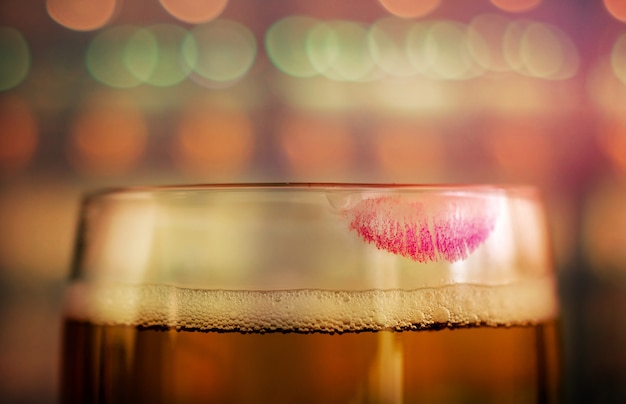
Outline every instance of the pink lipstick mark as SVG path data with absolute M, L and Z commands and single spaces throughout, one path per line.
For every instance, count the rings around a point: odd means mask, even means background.
M 427 202 L 419 201 L 406 201 L 397 196 L 382 196 L 363 200 L 343 211 L 349 222 L 350 229 L 354 230 L 365 241 L 374 245 L 378 248 L 423 263 L 442 259 L 453 262 L 465 259 L 487 239 L 495 225 L 496 211 L 492 203 L 482 200 L 450 197 L 433 199 Z

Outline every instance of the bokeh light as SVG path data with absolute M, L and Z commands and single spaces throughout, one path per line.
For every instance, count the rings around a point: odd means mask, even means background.
M 512 20 L 505 16 L 494 14 L 479 14 L 467 24 L 448 20 L 436 20 L 418 21 L 393 17 L 384 17 L 367 25 L 353 21 L 342 20 L 324 21 L 302 16 L 286 17 L 271 26 L 266 35 L 266 47 L 271 60 L 279 70 L 294 77 L 308 78 L 320 75 L 335 81 L 349 81 L 366 82 L 390 76 L 401 77 L 414 77 L 418 75 L 431 79 L 452 81 L 467 80 L 483 76 L 485 72 L 502 73 L 513 71 L 519 74 L 545 80 L 565 80 L 574 77 L 580 69 L 580 54 L 572 39 L 566 33 L 555 26 L 526 19 Z
M 229 0 L 206 0 L 202 1 L 194 0 L 159 0 L 162 5 L 171 15 L 180 20 L 189 23 L 196 24 L 206 22 L 216 18 L 221 14 L 228 4 Z
M 38 126 L 36 116 L 27 102 L 21 97 L 14 95 L 5 95 L 0 98 L 0 174 L 12 173 L 24 169 L 31 162 L 36 150 L 38 141 Z
M 540 4 L 541 4 L 541 0 L 491 0 L 492 3 L 497 7 L 505 11 L 512 12 L 523 12 L 528 11 L 535 8 Z
M 482 14 L 473 18 L 469 25 L 469 33 L 468 40 L 469 48 L 474 59 L 482 68 L 496 72 L 510 71 L 512 67 L 508 64 L 503 52 L 504 38 L 505 34 L 510 23 L 510 20 L 504 16 L 495 14 Z
M 321 38 L 325 38 L 326 48 L 315 47 L 316 51 L 309 52 L 314 65 L 328 67 L 321 72 L 327 78 L 339 81 L 368 81 L 375 77 L 375 65 L 370 53 L 367 26 L 353 21 L 339 20 L 328 22 Z
M 122 25 L 103 29 L 91 42 L 86 53 L 86 63 L 87 69 L 94 79 L 105 85 L 118 88 L 129 88 L 139 85 L 146 79 L 145 75 L 151 73 L 156 62 L 154 46 L 150 47 L 151 42 L 141 41 L 138 33 L 142 32 L 136 26 Z M 131 52 L 126 48 L 131 38 L 130 47 Z M 149 72 L 143 72 L 147 68 Z M 140 46 L 136 46 L 138 42 Z
M 408 59 L 419 74 L 426 77 L 434 77 L 429 62 L 426 52 L 426 48 L 429 37 L 430 28 L 434 22 L 428 21 L 418 22 L 413 23 L 407 35 L 406 44 L 406 48 Z
M 529 73 L 536 77 L 548 79 L 564 79 L 572 77 L 578 71 L 579 58 L 578 53 L 573 43 L 562 31 L 548 24 L 534 23 L 527 28 L 523 37 L 521 47 L 521 56 Z
M 341 52 L 339 39 L 336 32 L 331 25 L 324 21 L 319 21 L 315 26 L 311 28 L 307 37 L 306 48 L 307 54 L 312 65 L 318 73 L 325 74 L 332 65 L 338 58 L 340 50 Z
M 382 6 L 390 13 L 399 17 L 410 18 L 422 17 L 427 15 L 436 9 L 442 1 L 440 0 L 421 0 L 417 1 L 413 0 L 379 0 Z
M 107 86 L 118 88 L 132 88 L 144 83 L 159 87 L 167 87 L 175 85 L 186 79 L 192 68 L 184 61 L 183 44 L 190 32 L 181 27 L 169 24 L 157 24 L 152 26 L 138 27 L 130 25 L 122 25 L 105 28 L 94 37 L 89 46 L 86 53 L 86 63 L 87 69 L 94 79 Z
M 450 21 L 437 21 L 428 27 L 428 32 L 423 45 L 423 55 L 428 65 L 430 73 L 441 79 L 460 80 L 475 77 L 483 71 L 474 61 L 469 48 L 468 30 L 466 26 L 462 24 Z
M 76 115 L 70 130 L 67 147 L 68 157 L 70 161 L 81 174 L 100 176 L 108 176 L 126 174 L 138 165 L 145 151 L 147 142 L 147 124 L 142 112 L 125 92 L 102 92 L 91 96 L 82 106 Z
M 28 44 L 24 37 L 18 30 L 8 27 L 0 27 L 0 91 L 6 90 L 14 87 L 20 84 L 28 74 L 30 66 L 30 53 Z
M 147 82 L 154 72 L 159 61 L 159 48 L 157 40 L 150 30 L 141 28 L 137 28 L 129 32 L 129 36 L 125 38 L 121 38 L 119 53 L 118 57 L 122 56 L 122 61 L 127 70 L 141 82 Z M 125 75 L 121 71 L 119 75 Z
M 236 105 L 224 105 L 209 101 L 200 100 L 195 101 L 185 108 L 176 132 L 172 148 L 173 158 L 178 168 L 184 173 L 191 175 L 200 175 L 206 178 L 231 178 L 243 172 L 249 165 L 253 155 L 255 143 L 252 122 L 247 112 Z
M 380 69 L 389 74 L 395 76 L 410 76 L 416 73 L 416 69 L 409 59 L 407 49 L 407 38 L 413 24 L 411 20 L 400 19 L 393 17 L 389 17 L 378 20 L 370 27 L 369 36 L 370 51 L 373 59 Z
M 251 31 L 245 26 L 229 20 L 220 19 L 210 23 L 199 25 L 193 29 L 183 43 L 183 54 L 187 63 L 194 72 L 201 77 L 212 82 L 221 83 L 233 82 L 244 76 L 253 65 L 256 55 L 256 41 Z
M 519 73 L 526 71 L 525 63 L 521 53 L 522 44 L 526 30 L 532 23 L 530 20 L 516 20 L 510 22 L 504 35 L 503 42 L 503 51 L 505 59 L 512 69 Z
M 99 29 L 108 23 L 115 14 L 118 4 L 117 0 L 47 0 L 46 3 L 48 13 L 55 21 L 69 29 L 80 31 L 89 31 Z
M 626 86 L 626 33 L 620 36 L 615 43 L 612 49 L 611 54 L 611 64 L 614 73 L 616 77 L 620 79 L 620 81 Z
M 390 120 L 379 125 L 374 132 L 372 137 L 375 156 L 381 171 L 387 180 L 391 182 L 416 182 L 431 183 L 440 181 L 443 176 L 446 163 L 444 142 L 442 134 L 436 125 L 413 122 L 402 122 L 398 120 Z
M 309 36 L 312 29 L 319 21 L 312 18 L 301 16 L 291 16 L 282 19 L 273 24 L 267 31 L 265 37 L 265 44 L 268 55 L 275 66 L 284 73 L 297 77 L 310 77 L 319 73 L 318 69 L 312 64 L 307 51 Z
M 626 2 L 622 0 L 604 0 L 604 5 L 606 9 L 613 17 L 622 22 L 626 22 Z
M 466 80 L 480 75 L 484 70 L 475 62 L 470 49 L 470 38 L 468 26 L 457 22 L 441 20 L 432 20 L 434 21 L 415 22 L 407 35 L 406 47 L 409 60 L 419 74 L 431 79 L 444 80 Z
M 572 78 L 579 70 L 580 57 L 577 49 L 569 37 L 563 32 L 552 25 L 524 20 L 518 20 L 510 23 L 504 38 L 504 54 L 507 61 L 512 68 L 519 73 L 533 77 L 552 80 L 560 80 Z
M 336 81 L 369 81 L 379 76 L 370 51 L 368 26 L 357 22 L 344 20 L 322 21 L 302 16 L 291 16 L 283 19 L 274 24 L 267 32 L 265 41 L 269 57 L 277 68 L 283 72 L 295 77 L 312 77 L 320 74 L 329 79 Z
M 154 70 L 146 81 L 149 84 L 160 87 L 166 87 L 176 85 L 185 79 L 190 74 L 190 67 L 184 61 L 184 57 L 182 51 L 183 44 L 189 34 L 187 30 L 179 26 L 168 24 L 157 24 L 147 28 L 154 37 L 158 45 L 158 61 Z
M 353 167 L 355 155 L 355 142 L 348 125 L 339 118 L 294 112 L 285 116 L 279 123 L 277 130 L 277 135 L 292 174 L 299 180 L 325 180 L 336 181 L 347 175 Z
M 559 40 L 547 26 L 543 24 L 531 24 L 525 31 L 521 45 L 521 56 L 528 71 L 532 75 L 538 77 L 550 77 L 558 73 L 563 63 L 564 57 L 564 51 L 561 46 Z

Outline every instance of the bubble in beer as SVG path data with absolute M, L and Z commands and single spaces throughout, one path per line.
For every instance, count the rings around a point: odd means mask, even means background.
M 444 307 L 441 307 L 433 311 L 433 321 L 440 324 L 445 324 L 449 322 L 450 318 L 450 311 Z

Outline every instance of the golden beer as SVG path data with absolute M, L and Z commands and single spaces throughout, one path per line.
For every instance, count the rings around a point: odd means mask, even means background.
M 306 269 L 289 279 L 295 268 L 268 270 L 266 264 L 254 264 L 230 280 L 223 272 L 213 272 L 216 287 L 210 287 L 206 277 L 215 258 L 194 252 L 194 263 L 200 262 L 206 269 L 194 268 L 200 288 L 181 281 L 190 273 L 179 270 L 174 278 L 168 270 L 154 271 L 154 261 L 141 273 L 144 278 L 128 280 L 132 272 L 113 277 L 94 271 L 99 261 L 92 258 L 89 276 L 78 277 L 67 290 L 62 391 L 63 402 L 115 402 L 320 403 L 555 402 L 558 397 L 558 360 L 557 305 L 552 273 L 545 270 L 522 271 L 515 265 L 502 272 L 489 265 L 489 279 L 479 283 L 470 273 L 473 254 L 481 254 L 480 246 L 454 262 L 412 259 L 425 256 L 428 246 L 402 254 L 383 245 L 397 235 L 371 220 L 372 207 L 389 211 L 389 200 L 381 199 L 377 190 L 374 199 L 366 197 L 366 213 L 350 214 L 337 219 L 336 197 L 319 217 L 297 204 L 294 217 L 270 216 L 276 227 L 266 229 L 270 241 L 285 236 L 284 242 L 300 243 L 301 236 L 328 250 L 333 261 L 358 262 L 340 269 Z M 165 229 L 180 234 L 180 222 L 197 237 L 197 222 L 190 224 L 176 215 L 169 200 L 166 226 L 160 213 L 140 222 L 142 228 L 149 222 L 150 241 L 166 248 L 174 240 L 154 236 Z M 109 239 L 95 252 L 109 264 L 117 259 L 110 245 L 123 246 Z M 283 263 L 288 257 L 296 262 L 309 251 L 286 256 L 273 251 L 268 263 Z M 499 250 L 480 257 L 508 266 L 510 256 Z M 108 236 L 132 233 L 133 222 L 123 221 L 132 229 L 119 234 L 112 230 L 110 211 L 99 205 L 98 212 L 107 212 Z M 238 227 L 239 237 L 250 231 L 250 217 L 237 224 L 227 216 L 227 225 Z M 307 229 L 306 234 L 297 229 L 290 233 L 284 231 L 296 216 Z M 414 218 L 404 207 L 393 207 L 393 217 Z M 385 233 L 384 237 L 362 228 L 363 223 Z M 475 209 L 460 208 L 455 213 L 476 215 Z M 336 245 L 343 250 L 342 258 L 331 251 Z M 181 265 L 179 251 L 174 251 L 176 265 Z M 89 247 L 82 246 L 82 254 L 90 255 Z M 494 245 L 507 245 L 506 240 L 496 240 Z M 520 245 L 531 240 L 519 236 Z M 409 212 L 418 209 L 411 201 Z M 137 262 L 137 257 L 119 260 Z M 144 258 L 155 254 L 152 248 Z M 187 245 L 184 256 L 191 254 Z M 366 236 L 375 241 L 364 242 Z

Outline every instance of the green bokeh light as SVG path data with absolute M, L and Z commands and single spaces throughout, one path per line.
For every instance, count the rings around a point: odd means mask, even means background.
M 426 46 L 428 42 L 429 33 L 432 22 L 414 22 L 407 33 L 406 45 L 406 49 L 408 60 L 414 68 L 420 75 L 431 78 L 435 78 L 435 74 L 432 71 L 426 52 Z
M 408 57 L 407 48 L 407 42 L 408 34 L 413 24 L 412 20 L 391 17 L 387 17 L 375 22 L 371 27 L 369 33 L 369 44 L 372 57 L 376 64 L 385 72 L 392 75 L 402 77 L 410 76 L 416 73 L 416 69 L 411 63 Z
M 248 71 L 254 62 L 256 55 L 257 48 L 254 36 L 247 27 L 235 22 L 222 19 L 195 27 L 185 39 L 183 45 L 183 55 L 188 67 L 203 78 L 216 82 L 231 82 L 243 77 Z
M 126 68 L 138 79 L 142 82 L 147 82 L 154 72 L 159 61 L 159 49 L 157 41 L 154 35 L 148 30 L 139 27 L 127 40 L 123 53 L 123 58 Z
M 311 63 L 319 74 L 325 74 L 337 59 L 340 49 L 339 39 L 336 32 L 330 25 L 325 22 L 320 21 L 311 28 L 308 34 L 306 42 L 306 52 Z
M 343 81 L 366 81 L 372 79 L 375 75 L 374 62 L 371 55 L 369 47 L 367 27 L 359 23 L 350 21 L 334 21 L 329 23 L 336 37 L 336 56 L 332 58 L 332 62 L 329 68 L 324 73 L 325 76 L 331 79 Z M 333 46 L 333 55 L 335 51 Z
M 175 85 L 181 82 L 187 77 L 191 70 L 188 64 L 184 62 L 183 49 L 183 44 L 189 33 L 188 31 L 181 27 L 170 24 L 158 24 L 150 27 L 148 29 L 158 45 L 157 62 L 154 69 L 146 80 L 147 83 L 159 87 L 166 87 Z
M 431 26 L 429 30 L 425 46 L 425 54 L 432 71 L 441 79 L 460 80 L 471 78 L 476 76 L 483 71 L 475 62 L 470 51 L 468 37 L 468 30 L 466 26 L 462 24 L 450 21 L 438 21 Z
M 28 43 L 20 32 L 10 27 L 0 27 L 0 91 L 10 89 L 20 84 L 28 74 L 30 67 L 30 53 Z
M 138 27 L 127 25 L 122 25 L 108 28 L 100 32 L 92 41 L 87 49 L 86 58 L 86 63 L 87 69 L 94 79 L 106 85 L 117 88 L 130 88 L 141 84 L 143 80 L 135 75 L 128 69 L 126 61 L 127 57 L 127 43 L 138 31 Z
M 273 24 L 268 30 L 265 37 L 265 45 L 270 59 L 277 68 L 283 72 L 292 76 L 299 77 L 311 77 L 318 74 L 318 69 L 312 64 L 307 51 L 307 44 L 309 33 L 313 27 L 317 24 L 317 20 L 308 17 L 300 16 L 291 16 L 282 19 Z
M 119 88 L 130 88 L 145 83 L 155 86 L 165 87 L 177 84 L 186 78 L 190 70 L 183 60 L 182 53 L 182 44 L 189 31 L 180 27 L 169 24 L 158 24 L 144 28 L 128 25 L 123 25 L 107 28 L 94 38 L 88 48 L 86 58 L 87 69 L 96 80 L 108 86 Z

